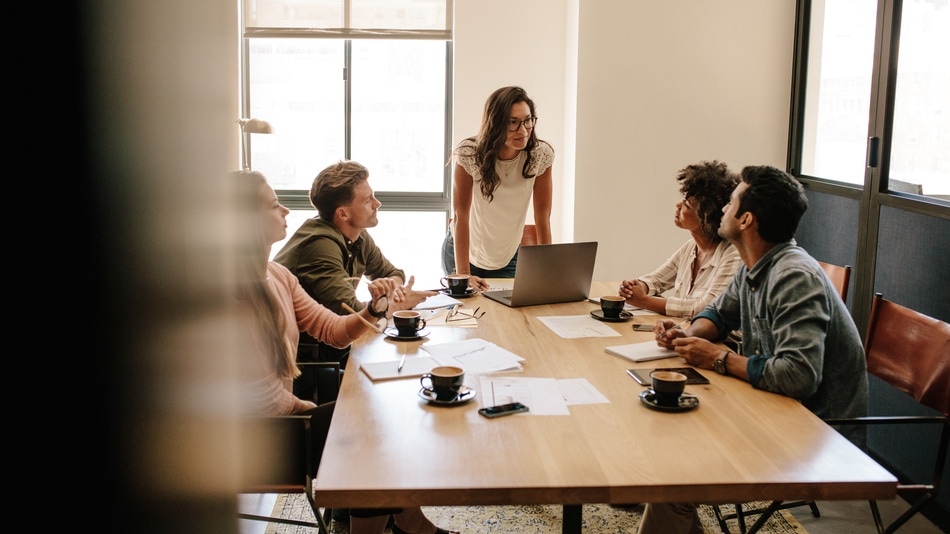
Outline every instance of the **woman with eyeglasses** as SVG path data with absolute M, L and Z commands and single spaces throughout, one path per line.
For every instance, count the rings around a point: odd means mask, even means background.
M 461 140 L 453 152 L 454 170 L 452 226 L 443 244 L 443 269 L 447 275 L 453 272 L 471 274 L 470 285 L 479 291 L 490 288 L 484 278 L 513 278 L 529 203 L 533 200 L 533 215 L 539 244 L 551 244 L 552 168 L 555 153 L 552 146 L 536 136 L 537 117 L 534 103 L 521 87 L 509 86 L 495 90 L 487 99 L 478 135 Z

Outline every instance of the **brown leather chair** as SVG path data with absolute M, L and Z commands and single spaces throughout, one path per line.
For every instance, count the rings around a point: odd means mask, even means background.
M 523 234 L 522 236 L 521 245 L 538 245 L 537 230 L 535 225 L 525 225 L 523 229 Z
M 864 345 L 867 361 L 868 373 L 909 395 L 920 404 L 937 412 L 935 415 L 904 415 L 888 416 L 876 415 L 862 418 L 825 420 L 832 425 L 940 425 L 935 454 L 930 460 L 934 475 L 929 482 L 901 481 L 897 489 L 898 495 L 907 499 L 911 506 L 888 525 L 884 525 L 876 501 L 868 501 L 877 530 L 881 534 L 894 532 L 921 509 L 927 503 L 935 499 L 940 489 L 950 440 L 950 356 L 950 324 L 938 320 L 884 299 L 882 294 L 876 293 L 873 301 Z M 725 521 L 738 518 L 740 532 L 746 532 L 744 517 L 763 513 L 766 509 L 743 510 L 742 505 L 737 505 L 733 514 L 722 514 L 717 506 L 713 508 L 723 531 L 728 531 Z M 797 501 L 785 503 L 772 503 L 771 511 L 807 505 L 811 507 L 812 515 L 820 517 L 817 506 L 813 501 Z M 848 278 L 847 274 L 840 280 L 846 289 Z M 887 463 L 878 458 L 881 464 L 888 467 Z
M 842 301 L 847 301 L 851 271 L 852 269 L 850 265 L 841 266 L 820 261 L 818 262 L 838 291 Z
M 880 462 L 900 479 L 897 489 L 898 496 L 907 499 L 911 507 L 885 527 L 875 500 L 869 502 L 878 533 L 892 533 L 937 497 L 944 471 L 950 439 L 950 331 L 950 324 L 887 300 L 878 292 L 874 297 L 865 342 L 865 349 L 869 373 L 908 395 L 933 415 L 872 415 L 868 417 L 852 419 L 829 419 L 827 423 L 835 425 L 931 425 L 940 428 L 932 447 L 916 444 L 917 451 L 935 451 L 935 455 L 923 457 L 932 467 L 932 478 L 928 481 L 916 481 L 908 480 L 885 462 Z

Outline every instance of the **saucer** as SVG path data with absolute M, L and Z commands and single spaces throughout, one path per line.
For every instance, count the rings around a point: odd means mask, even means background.
M 473 389 L 466 386 L 462 386 L 460 393 L 455 399 L 447 401 L 441 401 L 436 398 L 434 393 L 424 388 L 421 388 L 418 393 L 419 397 L 427 401 L 431 404 L 450 406 L 463 404 L 476 397 L 476 390 Z
M 619 318 L 613 318 L 605 317 L 602 309 L 595 309 L 590 312 L 591 316 L 598 320 L 606 322 L 624 322 L 633 318 L 633 313 L 626 311 L 622 311 Z
M 475 295 L 478 292 L 473 288 L 468 288 L 464 294 L 460 295 L 453 294 L 448 288 L 444 288 L 439 290 L 439 292 L 445 295 L 455 298 L 469 298 Z
M 384 333 L 388 338 L 400 341 L 413 341 L 421 339 L 429 334 L 430 332 L 429 328 L 424 328 L 418 331 L 417 335 L 413 336 L 399 336 L 398 329 L 394 326 L 385 328 Z
M 656 403 L 653 389 L 646 389 L 638 395 L 641 402 L 649 408 L 656 410 L 670 412 L 681 412 L 690 410 L 699 406 L 699 398 L 689 394 L 684 394 L 680 397 L 678 406 L 661 406 Z

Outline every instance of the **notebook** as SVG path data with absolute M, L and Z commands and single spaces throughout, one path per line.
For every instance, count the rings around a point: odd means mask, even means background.
M 589 294 L 597 251 L 597 242 L 582 242 L 525 246 L 520 246 L 513 285 L 511 290 L 482 291 L 483 296 L 511 307 L 515 307 L 586 300 Z
M 605 347 L 605 351 L 611 354 L 622 357 L 635 362 L 640 362 L 674 357 L 679 356 L 675 351 L 659 347 L 655 341 L 646 341 L 637 343 Z

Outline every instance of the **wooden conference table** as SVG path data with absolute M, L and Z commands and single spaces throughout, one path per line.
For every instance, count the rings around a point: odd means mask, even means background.
M 643 390 L 624 370 L 686 365 L 680 357 L 636 363 L 605 353 L 605 346 L 652 340 L 653 333 L 632 331 L 631 322 L 607 323 L 623 336 L 563 339 L 536 318 L 544 316 L 585 315 L 600 306 L 588 301 L 512 309 L 478 295 L 463 301 L 465 307 L 488 311 L 475 328 L 434 326 L 422 341 L 395 341 L 378 334 L 367 334 L 353 346 L 314 487 L 318 505 L 343 508 L 370 507 L 543 504 L 564 504 L 563 532 L 581 532 L 583 503 L 674 502 L 730 503 L 769 500 L 878 500 L 895 498 L 897 479 L 792 398 L 754 389 L 744 381 L 702 370 L 710 385 L 688 385 L 686 391 L 700 397 L 700 406 L 688 412 L 670 413 L 647 409 L 636 396 Z M 524 358 L 523 371 L 499 375 L 565 379 L 585 378 L 611 402 L 570 406 L 570 416 L 518 415 L 489 420 L 477 414 L 483 395 L 458 407 L 430 405 L 418 397 L 419 378 L 372 382 L 359 368 L 360 363 L 424 356 L 423 346 L 474 338 L 488 340 Z M 590 295 L 615 294 L 617 283 L 594 282 Z M 638 322 L 654 322 L 659 316 L 634 318 Z

